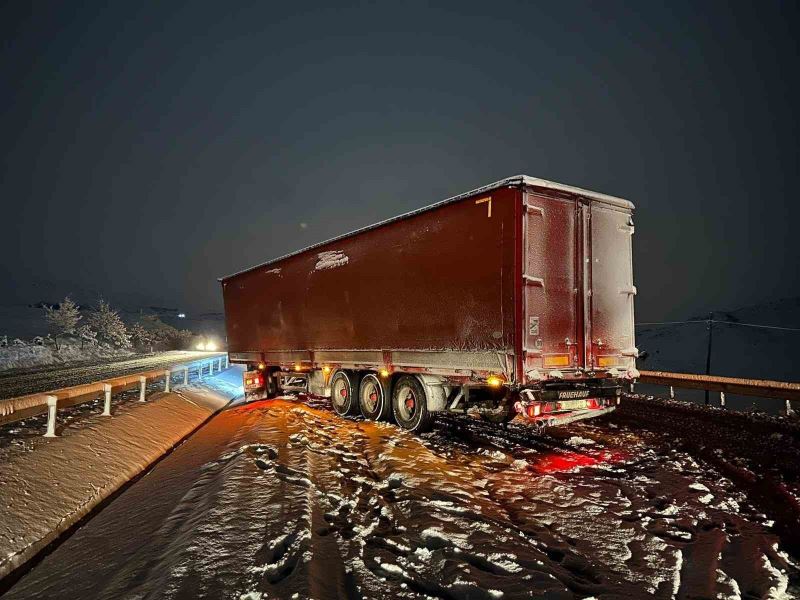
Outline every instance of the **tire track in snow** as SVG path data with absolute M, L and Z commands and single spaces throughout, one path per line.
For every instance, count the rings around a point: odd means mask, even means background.
M 432 433 L 420 438 L 388 425 L 335 417 L 320 401 L 313 406 L 275 399 L 227 410 L 116 501 L 49 558 L 63 561 L 59 582 L 80 573 L 92 548 L 76 551 L 67 544 L 113 539 L 119 529 L 91 531 L 132 492 L 145 502 L 147 494 L 139 489 L 180 479 L 169 464 L 185 465 L 193 454 L 210 455 L 209 440 L 227 436 L 216 454 L 199 462 L 196 476 L 161 519 L 153 535 L 120 553 L 122 564 L 92 562 L 88 577 L 115 582 L 100 589 L 99 597 L 176 597 L 293 598 L 470 598 L 701 597 L 773 596 L 787 586 L 785 579 L 797 572 L 773 535 L 753 516 L 746 502 L 709 465 L 685 453 L 649 447 L 635 431 L 601 425 L 573 426 L 537 438 L 516 425 L 506 429 L 467 419 L 444 418 Z M 147 510 L 136 513 L 147 527 Z M 63 583 L 58 590 L 83 589 Z M 44 570 L 40 576 L 53 587 Z

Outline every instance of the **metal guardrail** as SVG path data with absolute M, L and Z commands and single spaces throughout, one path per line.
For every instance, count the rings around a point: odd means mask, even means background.
M 725 393 L 784 400 L 787 415 L 793 412 L 790 402 L 800 400 L 800 383 L 703 375 L 665 372 L 661 371 L 641 371 L 637 382 L 666 386 L 670 388 L 670 398 L 674 397 L 673 387 L 697 389 L 719 392 L 721 405 L 725 406 Z
M 70 387 L 12 398 L 0 400 L 0 425 L 25 419 L 48 411 L 48 420 L 46 437 L 54 437 L 57 407 L 67 407 L 95 400 L 100 393 L 104 394 L 104 405 L 103 416 L 111 416 L 111 394 L 135 388 L 138 384 L 140 392 L 139 401 L 144 402 L 146 398 L 146 385 L 148 381 L 163 379 L 165 384 L 164 391 L 169 392 L 173 375 L 177 373 L 183 373 L 182 385 L 188 384 L 189 372 L 196 370 L 200 380 L 208 365 L 209 375 L 213 375 L 215 364 L 218 372 L 228 366 L 227 354 L 220 353 L 192 361 L 175 365 L 166 369 L 155 369 Z

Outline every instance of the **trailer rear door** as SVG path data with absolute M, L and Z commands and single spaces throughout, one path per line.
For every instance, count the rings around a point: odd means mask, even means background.
M 581 279 L 580 262 L 583 237 L 579 220 L 579 207 L 575 198 L 559 198 L 530 191 L 524 194 L 523 239 L 523 339 L 524 373 L 553 369 L 570 370 L 583 365 L 584 350 L 581 332 L 582 315 L 579 310 Z
M 633 224 L 630 210 L 595 201 L 590 202 L 587 253 L 588 263 L 589 305 L 585 327 L 588 367 L 597 370 L 605 370 L 612 367 L 632 367 L 635 354 L 634 341 L 633 301 L 636 290 L 633 284 L 632 265 L 632 242 Z

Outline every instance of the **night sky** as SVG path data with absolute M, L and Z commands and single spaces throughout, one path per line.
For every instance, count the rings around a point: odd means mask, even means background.
M 659 320 L 800 295 L 798 116 L 798 3 L 718 3 L 707 2 L 627 3 L 363 3 L 344 8 L 296 2 L 47 3 L 18 1 L 2 6 L 0 69 L 0 273 L 4 298 L 30 301 L 59 299 L 23 297 L 36 281 L 56 281 L 64 292 L 97 288 L 112 298 L 137 297 L 191 311 L 220 310 L 219 276 L 513 174 L 523 173 L 629 198 L 637 205 L 634 245 L 638 321 Z

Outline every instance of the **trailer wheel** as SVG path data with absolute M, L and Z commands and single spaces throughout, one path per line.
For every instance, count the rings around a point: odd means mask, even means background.
M 362 415 L 368 420 L 379 421 L 384 421 L 388 420 L 391 413 L 391 403 L 389 389 L 379 377 L 373 373 L 368 373 L 362 377 L 359 388 L 359 404 Z
M 433 417 L 427 407 L 427 397 L 424 387 L 416 377 L 407 375 L 399 378 L 395 384 L 392 396 L 392 412 L 397 423 L 404 429 L 419 433 L 430 429 L 433 422 Z
M 339 370 L 334 373 L 330 381 L 331 397 L 331 401 L 334 411 L 338 415 L 343 416 L 352 415 L 358 411 L 358 402 L 355 390 L 358 390 L 358 378 L 356 373 Z
M 265 386 L 266 398 L 270 399 L 274 398 L 279 395 L 278 383 L 277 376 L 278 369 L 270 369 L 265 375 Z

